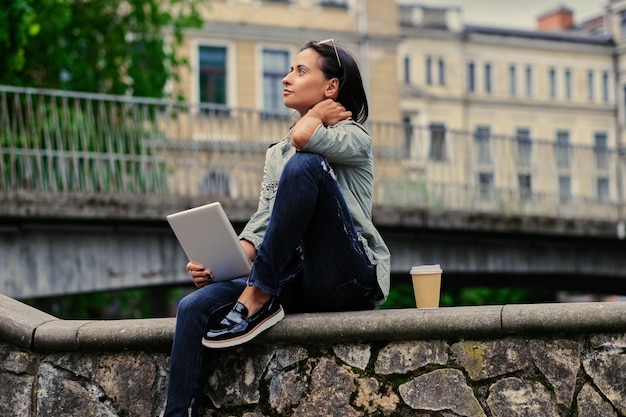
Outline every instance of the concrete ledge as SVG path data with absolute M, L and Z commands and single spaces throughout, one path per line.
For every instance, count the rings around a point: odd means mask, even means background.
M 78 334 L 81 327 L 92 322 L 88 320 L 54 320 L 43 324 L 37 328 L 33 336 L 33 340 L 32 345 L 34 349 L 61 351 L 74 351 L 79 350 Z
M 280 323 L 258 339 L 260 340 L 275 341 L 289 341 L 322 342 L 330 340 L 359 341 L 424 340 L 442 338 L 485 338 L 509 335 L 573 334 L 608 332 L 618 332 L 626 330 L 626 302 L 606 303 L 520 304 L 495 306 L 452 307 L 427 310 L 417 309 L 397 309 L 355 312 L 304 314 L 288 316 Z
M 135 349 L 153 351 L 169 351 L 173 338 L 175 322 L 175 318 L 160 318 L 162 319 L 122 320 L 57 320 L 44 323 L 35 330 L 33 344 L 33 349 L 42 350 L 67 351 L 77 351 L 130 350 Z
M 552 304 L 507 305 L 503 307 L 502 316 L 502 330 L 504 334 L 569 333 L 623 332 L 626 328 L 626 302 L 611 302 L 609 303 L 576 303 Z
M 576 334 L 626 331 L 626 302 L 606 303 L 531 304 L 442 308 L 429 310 L 405 309 L 291 315 L 257 339 L 254 343 L 279 343 L 284 342 L 313 343 L 330 341 L 337 342 L 366 342 L 403 340 L 425 340 L 441 338 L 468 339 L 498 337 L 509 335 Z M 8 297 L 0 295 L 0 341 L 28 349 L 60 351 L 96 351 L 145 350 L 169 352 L 174 332 L 175 318 L 131 320 L 60 320 Z
M 0 341 L 4 341 L 9 342 L 16 346 L 24 348 L 33 348 L 33 340 L 36 329 L 40 326 L 51 321 L 57 321 L 58 319 L 15 300 L 0 294 Z
M 175 318 L 161 318 L 158 319 L 94 321 L 83 326 L 79 329 L 77 336 L 77 347 L 81 350 L 107 350 L 130 349 L 170 351 L 174 333 L 175 323 Z
M 497 336 L 501 334 L 501 324 L 500 313 L 503 306 L 481 306 L 477 307 L 462 307 L 431 309 L 396 309 L 350 312 L 303 314 L 287 316 L 283 321 L 262 336 L 259 340 L 276 341 L 324 342 L 329 340 L 350 342 L 359 341 L 378 341 L 430 339 L 454 335 L 460 337 Z

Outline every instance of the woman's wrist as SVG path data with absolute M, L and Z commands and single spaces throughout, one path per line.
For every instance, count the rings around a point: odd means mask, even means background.
M 316 126 L 319 124 L 324 124 L 322 125 L 326 126 L 323 116 L 320 111 L 319 111 L 314 108 L 311 108 L 306 114 L 303 118 L 303 119 L 308 118 L 310 122 Z
M 307 113 L 297 122 L 293 129 L 291 136 L 291 144 L 298 149 L 302 149 L 308 142 L 313 134 L 320 124 L 323 124 L 322 119 L 319 117 L 312 114 Z

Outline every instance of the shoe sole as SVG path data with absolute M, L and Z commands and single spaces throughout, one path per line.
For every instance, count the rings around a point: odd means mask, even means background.
M 251 340 L 264 331 L 281 321 L 285 315 L 281 305 L 279 310 L 259 324 L 249 332 L 235 338 L 222 340 L 208 340 L 204 338 L 202 340 L 202 345 L 208 348 L 226 348 L 241 345 Z

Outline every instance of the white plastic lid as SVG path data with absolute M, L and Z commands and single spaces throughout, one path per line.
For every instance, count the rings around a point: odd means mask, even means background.
M 410 274 L 424 274 L 441 273 L 443 272 L 439 264 L 435 264 L 431 265 L 427 265 L 413 266 L 411 270 L 410 269 Z

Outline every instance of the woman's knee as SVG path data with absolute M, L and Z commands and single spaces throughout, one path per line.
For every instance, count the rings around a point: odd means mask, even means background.
M 301 173 L 311 172 L 318 169 L 323 170 L 327 172 L 331 172 L 330 164 L 328 162 L 325 157 L 319 154 L 306 152 L 296 152 L 289 160 L 284 167 L 283 174 L 289 177 L 293 177 Z
M 177 316 L 182 316 L 191 314 L 202 313 L 212 309 L 213 300 L 215 299 L 210 288 L 206 287 L 204 288 L 198 289 L 188 294 L 179 301 L 177 308 Z
M 185 315 L 196 310 L 199 303 L 198 297 L 196 296 L 196 292 L 192 292 L 184 297 L 178 302 L 177 311 L 177 318 Z

